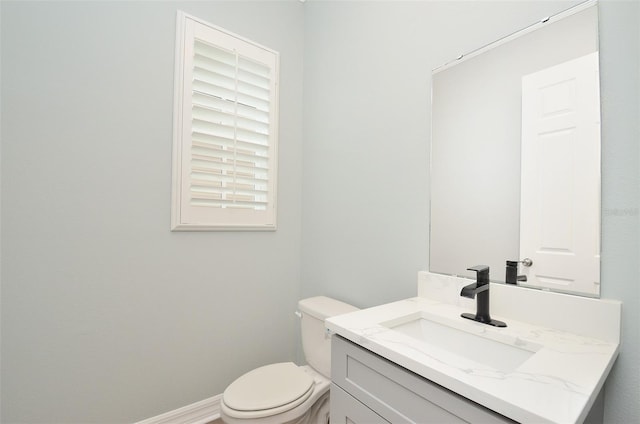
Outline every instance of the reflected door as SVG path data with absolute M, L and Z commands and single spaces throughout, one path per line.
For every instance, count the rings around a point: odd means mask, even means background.
M 600 123 L 599 106 L 598 54 L 594 53 L 522 77 L 522 124 L 520 258 L 532 258 L 533 265 L 523 270 L 527 278 L 527 285 L 598 296 L 600 285 Z

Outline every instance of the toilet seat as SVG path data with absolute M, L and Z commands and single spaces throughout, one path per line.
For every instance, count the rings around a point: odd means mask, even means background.
M 314 391 L 314 379 L 306 372 L 292 362 L 286 362 L 267 365 L 253 370 L 236 379 L 223 393 L 222 404 L 227 414 L 240 418 L 261 418 L 285 412 L 294 408 L 306 401 Z

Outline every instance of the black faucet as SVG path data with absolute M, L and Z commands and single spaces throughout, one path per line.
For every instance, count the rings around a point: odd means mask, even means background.
M 490 286 L 489 281 L 489 267 L 485 265 L 478 265 L 467 269 L 477 273 L 477 282 L 463 287 L 460 294 L 461 296 L 473 299 L 475 296 L 477 299 L 477 310 L 476 314 L 466 313 L 461 314 L 462 317 L 497 327 L 506 327 L 506 323 L 496 320 L 491 319 L 489 312 L 489 290 Z
M 505 282 L 508 284 L 517 284 L 518 280 L 519 281 L 527 282 L 527 275 L 518 275 L 518 267 L 519 261 L 512 261 L 506 260 L 506 271 Z

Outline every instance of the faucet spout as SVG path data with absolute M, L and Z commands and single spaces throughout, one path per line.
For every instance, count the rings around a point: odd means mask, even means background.
M 460 294 L 461 296 L 473 299 L 475 298 L 477 294 L 484 292 L 489 290 L 489 284 L 480 285 L 476 282 L 463 287 Z
M 471 299 L 476 298 L 477 302 L 477 309 L 476 314 L 464 313 L 461 316 L 465 318 L 498 327 L 507 327 L 504 322 L 492 319 L 489 312 L 489 290 L 490 286 L 489 281 L 489 267 L 484 265 L 479 265 L 467 269 L 477 272 L 477 281 L 462 288 L 460 295 Z

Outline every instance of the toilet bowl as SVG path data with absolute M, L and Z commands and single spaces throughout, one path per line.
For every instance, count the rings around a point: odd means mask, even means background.
M 228 424 L 251 423 L 269 424 L 300 423 L 328 423 L 329 404 L 328 400 L 330 380 L 321 375 L 308 366 L 299 366 L 289 362 L 268 365 L 249 372 L 233 383 L 225 391 L 221 403 L 222 421 Z M 262 375 L 257 375 L 262 371 Z
M 302 300 L 298 303 L 303 349 L 308 365 L 299 366 L 291 362 L 277 363 L 257 368 L 239 377 L 224 391 L 221 403 L 221 419 L 225 424 L 327 424 L 329 420 L 330 354 L 330 339 L 324 330 L 324 320 L 329 317 L 357 310 L 351 305 L 323 296 L 319 296 Z

